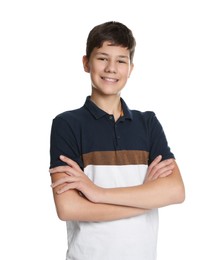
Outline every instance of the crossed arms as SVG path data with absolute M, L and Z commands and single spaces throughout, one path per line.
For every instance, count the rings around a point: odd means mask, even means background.
M 65 162 L 68 166 L 61 166 L 50 169 L 54 199 L 57 212 L 59 218 L 65 221 L 69 220 L 86 221 L 109 221 L 136 216 L 142 214 L 143 214 L 151 209 L 158 208 L 173 204 L 182 203 L 185 198 L 185 191 L 184 186 L 180 172 L 176 162 L 174 159 L 169 159 L 161 161 L 162 157 L 158 156 L 149 166 L 144 183 L 136 186 L 120 188 L 103 188 L 96 185 L 87 177 L 77 164 L 76 162 L 62 155 L 60 159 Z

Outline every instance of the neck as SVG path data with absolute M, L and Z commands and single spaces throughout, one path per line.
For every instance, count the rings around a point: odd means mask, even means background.
M 95 103 L 98 107 L 107 113 L 113 115 L 115 119 L 115 121 L 121 116 L 122 116 L 123 113 L 120 99 L 120 95 L 102 96 L 99 97 L 99 96 L 92 94 L 91 97 L 91 101 Z

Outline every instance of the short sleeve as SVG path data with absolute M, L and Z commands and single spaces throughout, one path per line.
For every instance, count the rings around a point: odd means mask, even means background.
M 144 112 L 149 114 L 147 117 L 148 132 L 149 140 L 149 165 L 158 155 L 162 155 L 162 158 L 163 160 L 171 158 L 175 158 L 174 154 L 172 153 L 167 140 L 165 133 L 161 124 L 156 116 L 154 112 Z
M 82 163 L 78 141 L 76 137 L 76 134 L 73 129 L 73 124 L 70 123 L 66 120 L 60 116 L 57 116 L 57 117 L 53 119 L 51 130 L 50 139 L 50 168 L 56 167 L 57 166 L 64 165 L 66 164 L 59 159 L 60 155 L 64 155 L 77 162 L 82 169 L 83 167 L 83 163 Z

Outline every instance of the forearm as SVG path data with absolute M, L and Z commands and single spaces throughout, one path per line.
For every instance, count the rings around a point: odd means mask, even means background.
M 173 204 L 179 203 L 183 202 L 185 194 L 184 187 L 180 173 L 177 166 L 176 166 L 173 173 L 168 176 L 163 178 L 159 178 L 153 181 L 148 182 L 141 185 L 129 187 L 119 188 L 104 189 L 102 194 L 99 198 L 98 203 L 103 203 L 119 205 L 149 209 L 158 208 Z
M 52 186 L 54 193 L 54 197 L 58 215 L 61 219 L 66 220 L 97 221 L 106 221 L 130 217 L 144 213 L 146 210 L 150 209 L 163 207 L 169 205 L 183 202 L 185 196 L 184 185 L 177 165 L 174 161 L 168 160 L 159 162 L 160 158 L 150 164 L 155 167 L 150 166 L 145 183 L 137 186 L 118 188 L 103 188 L 95 185 L 81 170 L 72 160 L 71 162 L 76 165 L 57 167 L 51 170 Z M 78 192 L 79 191 L 86 196 L 84 197 L 80 196 Z
M 57 211 L 58 216 L 61 220 L 66 221 L 72 220 L 79 221 L 111 221 L 126 218 L 132 217 L 143 214 L 147 211 L 143 209 L 124 206 L 112 205 L 98 203 L 98 204 L 89 201 L 85 198 L 79 195 L 77 191 L 71 190 L 59 195 L 54 194 L 55 203 Z
M 53 188 L 53 192 L 55 204 L 58 216 L 61 220 L 68 221 L 66 220 L 85 221 L 110 221 L 115 220 L 132 217 L 143 214 L 148 210 L 143 209 L 117 205 L 111 205 L 100 203 L 94 203 L 88 200 L 84 197 L 80 195 L 80 193 L 76 190 L 69 190 L 59 195 L 57 192 L 61 186 L 63 187 L 64 185 L 61 185 Z M 63 173 L 51 174 L 52 183 L 66 175 Z

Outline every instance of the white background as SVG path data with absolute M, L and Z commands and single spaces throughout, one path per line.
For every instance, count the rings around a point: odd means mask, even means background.
M 217 138 L 216 111 L 217 63 L 217 15 L 216 1 L 194 1 L 190 0 L 176 1 L 119 1 L 115 0 L 105 1 L 96 0 L 88 1 L 56 1 L 40 0 L 36 1 L 24 0 L 17 1 L 3 0 L 0 4 L 0 118 L 0 168 L 1 172 L 0 197 L 0 259 L 42 260 L 47 259 L 57 260 L 65 259 L 66 243 L 66 225 L 57 218 L 53 201 L 48 170 L 49 164 L 49 139 L 51 122 L 55 115 L 66 110 L 80 107 L 84 103 L 86 95 L 90 93 L 89 75 L 83 71 L 81 60 L 84 53 L 87 35 L 92 27 L 102 22 L 113 20 L 123 22 L 133 31 L 137 41 L 137 47 L 135 55 L 135 68 L 127 86 L 121 95 L 131 108 L 155 111 L 165 130 L 170 146 L 175 154 L 182 173 L 186 188 L 186 203 L 160 209 L 160 224 L 158 250 L 158 260 L 209 259 L 217 259 L 216 243 L 217 223 L 216 203 L 217 197 L 216 180 L 217 182 L 216 157 Z

